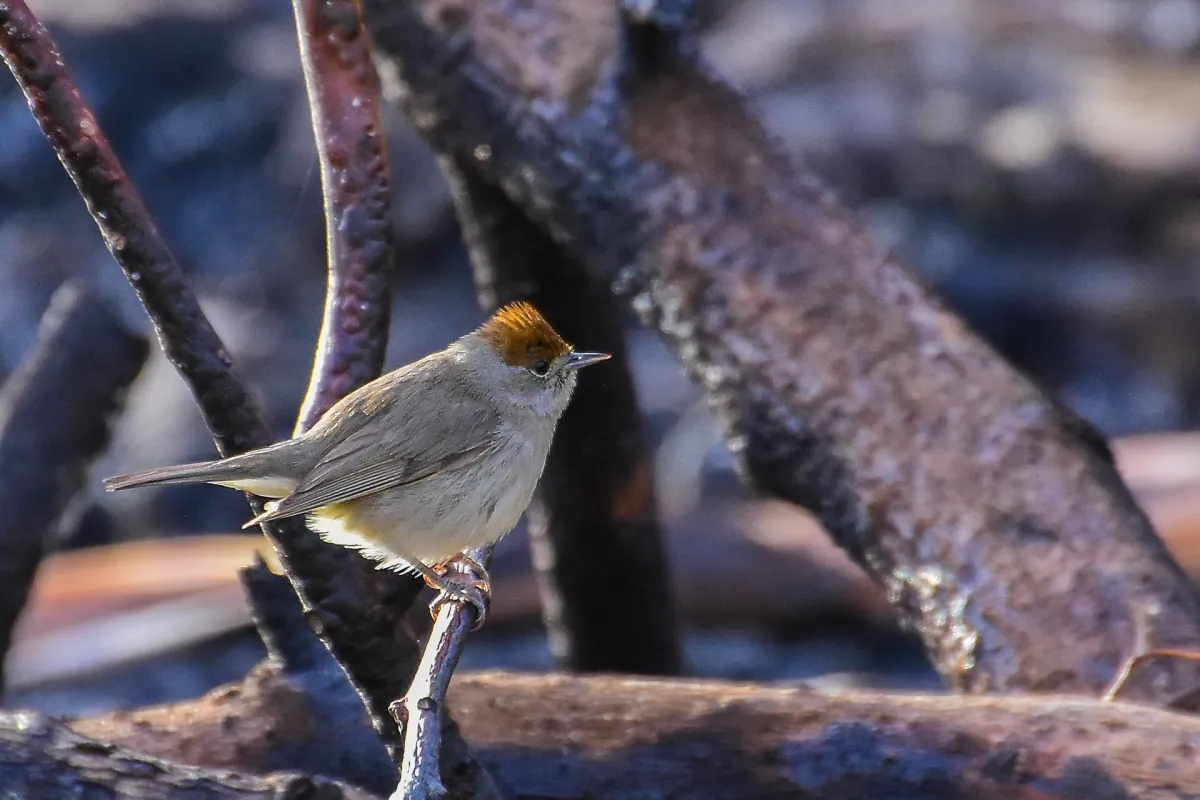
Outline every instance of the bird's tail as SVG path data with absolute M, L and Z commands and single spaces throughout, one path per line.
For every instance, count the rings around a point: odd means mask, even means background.
M 295 480 L 285 475 L 272 473 L 281 472 L 273 452 L 280 444 L 223 459 L 163 467 L 106 478 L 103 482 L 105 490 L 112 491 L 161 485 L 211 483 L 251 492 L 265 497 L 283 497 L 294 488 Z

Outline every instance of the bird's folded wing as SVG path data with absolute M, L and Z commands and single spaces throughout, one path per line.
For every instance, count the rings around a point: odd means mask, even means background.
M 384 431 L 361 428 L 330 449 L 287 497 L 268 504 L 265 512 L 246 523 L 245 527 L 306 513 L 331 504 L 348 501 L 374 493 L 419 481 L 444 471 L 461 468 L 479 459 L 497 444 L 497 418 L 495 412 L 482 408 L 467 409 L 449 400 L 455 407 L 427 417 L 419 427 L 410 418 Z

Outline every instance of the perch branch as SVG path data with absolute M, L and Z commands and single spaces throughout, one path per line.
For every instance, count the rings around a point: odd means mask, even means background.
M 33 350 L 0 391 L 0 531 L 0 694 L 4 687 L 3 662 L 42 556 L 52 549 L 55 537 L 70 525 L 84 506 L 80 497 L 92 463 L 106 448 L 110 435 L 109 423 L 121 406 L 125 391 L 139 373 L 149 351 L 145 338 L 128 330 L 102 300 L 73 284 L 66 284 L 56 292 L 44 314 Z
M 321 335 L 310 384 L 299 415 L 297 434 L 312 426 L 335 401 L 380 375 L 385 358 L 390 308 L 390 282 L 394 258 L 391 219 L 390 172 L 378 108 L 378 90 L 369 47 L 356 0 L 293 0 L 303 70 L 320 164 L 326 224 L 328 283 Z
M 915 281 L 804 166 L 790 161 L 741 98 L 699 58 L 689 37 L 658 36 L 657 50 L 629 41 L 615 4 L 581 0 L 363 0 L 386 85 L 440 153 L 465 160 L 486 143 L 490 157 L 475 162 L 478 170 L 599 278 L 611 282 L 678 355 L 720 414 L 726 437 L 746 477 L 761 492 L 813 509 L 829 533 L 887 590 L 898 615 L 919 633 L 933 662 L 951 687 L 972 692 L 1023 690 L 1102 693 L 1120 667 L 1134 635 L 1135 614 L 1146 609 L 1154 648 L 1200 648 L 1200 602 L 1117 474 L 1104 448 L 1087 428 L 1010 367 Z M 1134 675 L 1126 695 L 1164 704 L 1196 684 L 1200 665 L 1159 659 Z
M 580 671 L 668 674 L 679 672 L 681 659 L 675 613 L 661 531 L 657 523 L 652 473 L 627 360 L 620 310 L 608 290 L 530 221 L 499 189 L 482 180 L 470 162 L 441 159 L 470 254 L 479 298 L 486 311 L 515 300 L 531 301 L 567 340 L 586 350 L 610 352 L 615 358 L 595 373 L 584 372 L 570 406 L 560 422 L 536 496 L 527 516 L 544 617 L 554 653 L 562 667 Z
M 30 712 L 0 712 L 0 784 L 9 798 L 117 797 L 139 800 L 276 800 L 283 798 L 319 798 L 323 800 L 368 800 L 377 796 L 360 789 L 321 778 L 293 774 L 261 775 L 240 775 L 181 765 L 121 749 L 110 742 L 86 739 L 60 723 Z
M 263 445 L 273 440 L 252 400 L 232 370 L 224 345 L 203 315 L 180 270 L 66 70 L 51 38 L 22 0 L 0 1 L 0 51 L 27 99 L 33 114 L 87 203 L 113 255 L 133 285 L 149 315 L 165 352 L 189 385 L 222 454 Z M 372 568 L 356 555 L 326 544 L 308 532 L 301 521 L 264 526 L 316 630 L 349 674 L 366 702 L 379 736 L 398 748 L 401 739 L 386 710 L 390 702 L 403 694 L 411 667 L 418 660 L 414 641 L 403 633 L 398 622 L 419 588 L 412 582 Z M 249 498 L 256 512 L 261 510 L 261 501 Z
M 241 575 L 257 625 L 270 657 L 239 682 L 217 689 L 199 699 L 178 704 L 112 712 L 96 718 L 74 721 L 74 729 L 85 736 L 119 743 L 141 753 L 216 768 L 253 772 L 306 771 L 319 762 L 323 775 L 357 785 L 387 797 L 396 786 L 396 766 L 368 723 L 361 701 L 341 668 L 310 630 L 286 580 L 265 569 L 246 568 Z M 444 776 L 452 797 L 498 798 L 486 773 L 465 755 L 465 744 L 448 720 L 443 741 L 443 763 L 454 765 Z
M 406 696 L 393 706 L 393 716 L 404 731 L 404 751 L 399 784 L 391 800 L 421 800 L 446 796 L 447 790 L 441 779 L 442 772 L 439 757 L 442 747 L 442 724 L 446 695 L 468 633 L 476 621 L 476 609 L 468 603 L 453 601 L 442 605 L 436 616 L 421 658 Z M 468 555 L 477 563 L 485 567 L 490 559 L 492 547 L 488 546 L 471 551 Z
M 400 780 L 391 800 L 421 800 L 444 797 L 449 794 L 442 778 L 453 775 L 455 797 L 481 798 L 499 796 L 487 771 L 474 760 L 445 709 L 446 692 L 461 654 L 467 634 L 476 622 L 476 610 L 470 603 L 450 601 L 441 605 L 436 615 L 421 658 L 405 696 L 392 705 L 391 712 L 404 737 Z M 491 545 L 466 552 L 474 562 L 486 568 L 492 552 Z

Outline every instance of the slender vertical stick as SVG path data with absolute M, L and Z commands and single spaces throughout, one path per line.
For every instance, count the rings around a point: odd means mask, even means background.
M 299 415 L 297 434 L 312 426 L 334 402 L 380 374 L 385 357 L 390 306 L 390 287 L 394 255 L 391 221 L 390 172 L 379 115 L 378 89 L 357 0 L 293 0 L 302 63 L 320 165 L 326 223 L 328 284 L 322 329 L 311 381 Z

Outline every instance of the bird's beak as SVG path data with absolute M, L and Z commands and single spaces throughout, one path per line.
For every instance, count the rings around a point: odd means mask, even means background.
M 567 370 L 575 370 L 596 363 L 610 359 L 612 355 L 605 353 L 572 352 L 568 357 L 566 364 Z

